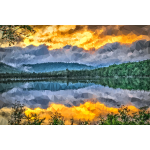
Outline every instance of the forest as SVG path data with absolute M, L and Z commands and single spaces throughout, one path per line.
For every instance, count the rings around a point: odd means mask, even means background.
M 14 73 L 1 73 L 0 75 L 0 79 L 5 79 L 9 78 L 14 79 L 35 78 L 40 78 L 38 79 L 47 78 L 52 78 L 50 77 L 57 78 L 67 78 L 90 77 L 117 77 L 115 76 L 122 77 L 131 77 L 129 76 L 136 77 L 149 77 L 150 75 L 150 60 L 145 60 L 143 61 L 135 62 L 131 62 L 119 64 L 114 64 L 107 67 L 104 67 L 90 70 L 84 69 L 86 70 L 71 70 L 67 69 L 63 71 L 58 71 L 38 73 L 33 72 L 33 73 L 26 72 Z

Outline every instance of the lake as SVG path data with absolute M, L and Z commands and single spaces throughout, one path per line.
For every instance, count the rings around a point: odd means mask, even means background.
M 48 107 L 52 103 L 63 104 L 68 107 L 77 106 L 84 103 L 88 101 L 97 102 L 97 101 L 104 104 L 109 107 L 114 107 L 118 108 L 122 105 L 133 105 L 138 108 L 146 106 L 150 106 L 150 78 L 98 78 L 100 79 L 86 80 L 75 79 L 61 80 L 57 79 L 53 80 L 39 81 L 26 81 L 4 82 L 4 81 L 0 83 L 0 107 L 11 107 L 15 100 L 20 101 L 20 103 L 28 107 L 33 108 L 39 107 L 44 109 Z

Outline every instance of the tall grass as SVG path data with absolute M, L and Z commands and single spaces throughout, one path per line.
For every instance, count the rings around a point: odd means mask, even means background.
M 144 108 L 139 109 L 139 111 L 135 113 L 131 113 L 131 112 L 127 107 L 123 106 L 119 109 L 118 114 L 109 113 L 106 117 L 104 117 L 100 116 L 98 120 L 99 121 L 94 122 L 78 120 L 79 121 L 75 124 L 82 125 L 89 125 L 93 124 L 102 125 L 150 125 L 150 112 L 146 110 L 148 109 L 146 107 Z M 11 119 L 8 121 L 9 125 L 41 125 L 44 123 L 45 119 L 46 118 L 40 119 L 39 116 L 36 114 L 31 114 L 30 116 L 26 116 L 24 112 L 25 112 L 24 106 L 22 105 L 18 102 L 16 102 L 12 108 L 12 112 Z M 63 116 L 60 113 L 56 112 L 54 113 L 52 113 L 51 118 L 49 121 L 48 125 L 65 125 L 65 121 Z M 73 117 L 70 121 L 70 125 L 74 125 L 74 121 Z

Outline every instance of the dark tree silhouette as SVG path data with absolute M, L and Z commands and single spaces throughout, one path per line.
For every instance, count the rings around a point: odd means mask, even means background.
M 33 29 L 34 28 L 28 25 L 0 25 L 0 30 L 2 35 L 1 38 L 2 39 L 6 42 L 9 43 L 9 46 L 13 45 L 22 38 L 27 37 L 31 34 L 29 33 L 33 33 L 36 31 Z

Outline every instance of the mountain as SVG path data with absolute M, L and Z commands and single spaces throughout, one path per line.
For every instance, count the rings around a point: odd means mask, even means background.
M 38 72 L 48 72 L 57 71 L 69 69 L 70 70 L 75 70 L 90 69 L 94 69 L 94 67 L 85 65 L 84 64 L 72 63 L 56 62 L 49 62 L 49 63 L 33 64 L 24 64 L 19 68 L 23 71 L 32 72 L 40 73 Z
M 22 72 L 20 70 L 13 67 L 5 64 L 1 62 L 0 63 L 0 73 L 17 73 Z

